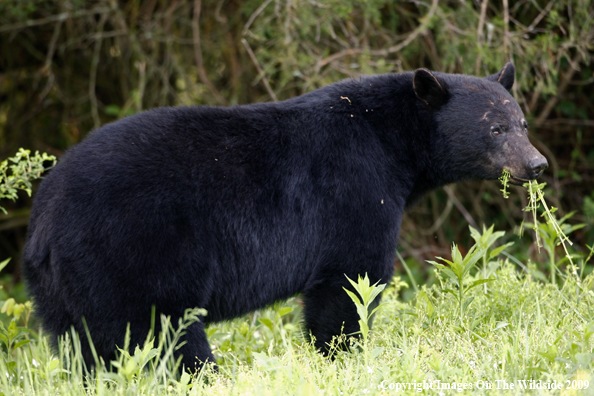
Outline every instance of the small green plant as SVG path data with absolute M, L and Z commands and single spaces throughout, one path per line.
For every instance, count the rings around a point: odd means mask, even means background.
M 2 305 L 0 312 L 12 316 L 15 321 L 18 321 L 23 314 L 24 322 L 24 326 L 28 327 L 29 318 L 32 311 L 32 301 L 27 301 L 23 303 L 17 303 L 13 297 L 6 299 Z
M 158 358 L 161 352 L 159 348 L 154 348 L 154 337 L 148 337 L 143 346 L 137 345 L 134 350 L 134 354 L 130 354 L 129 352 L 130 330 L 128 325 L 126 333 L 124 348 L 118 348 L 119 353 L 117 361 L 111 361 L 111 365 L 116 368 L 117 373 L 121 380 L 130 381 L 135 377 L 142 375 L 144 368 L 150 363 L 154 365 L 158 362 Z
M 494 226 L 492 225 L 487 229 L 483 224 L 482 232 L 469 226 L 470 233 L 476 244 L 480 249 L 484 249 L 485 253 L 482 258 L 483 266 L 482 270 L 483 272 L 483 278 L 487 278 L 499 267 L 499 262 L 495 261 L 489 261 L 495 258 L 508 247 L 510 247 L 515 242 L 509 242 L 496 248 L 491 250 L 492 245 L 506 234 L 502 231 L 494 232 Z M 485 292 L 487 291 L 485 283 Z
M 452 257 L 452 261 L 440 257 L 436 257 L 448 265 L 447 266 L 433 261 L 426 261 L 435 266 L 438 270 L 446 275 L 454 285 L 456 290 L 448 289 L 444 289 L 444 291 L 453 295 L 456 299 L 459 305 L 459 313 L 462 326 L 465 313 L 469 305 L 474 299 L 474 297 L 467 297 L 468 291 L 475 287 L 495 280 L 490 278 L 477 280 L 466 286 L 470 271 L 482 257 L 486 254 L 487 248 L 480 248 L 478 244 L 473 245 L 464 258 L 455 243 L 451 248 Z
M 360 297 L 348 289 L 343 288 L 355 304 L 359 318 L 359 322 L 360 331 L 353 334 L 361 334 L 363 341 L 362 345 L 355 341 L 354 344 L 360 346 L 363 351 L 364 356 L 365 366 L 369 368 L 371 360 L 379 355 L 385 349 L 381 347 L 376 348 L 370 351 L 368 340 L 369 332 L 374 315 L 381 306 L 379 303 L 379 296 L 385 288 L 387 284 L 382 284 L 378 285 L 379 281 L 372 285 L 366 272 L 365 277 L 358 276 L 357 282 L 353 281 L 345 275 L 348 280 Z
M 15 351 L 30 343 L 29 335 L 30 331 L 27 326 L 29 317 L 32 310 L 32 305 L 30 301 L 23 303 L 16 303 L 12 297 L 3 302 L 0 312 L 11 317 L 10 323 L 6 327 L 0 320 L 0 357 L 6 366 L 9 375 L 15 375 L 14 368 L 16 363 L 15 356 Z M 0 262 L 0 271 L 9 263 L 10 258 Z M 23 314 L 25 325 L 20 327 L 17 323 L 21 317 Z
M 6 198 L 15 201 L 18 197 L 18 190 L 26 191 L 30 197 L 32 193 L 32 180 L 40 178 L 42 173 L 55 165 L 57 160 L 55 156 L 46 153 L 40 154 L 38 150 L 31 157 L 31 151 L 20 148 L 16 155 L 5 160 L 0 163 L 0 199 Z M 45 162 L 51 162 L 51 166 L 45 167 Z M 7 214 L 6 210 L 0 205 L 0 210 Z
M 283 320 L 282 322 L 282 317 L 293 312 L 293 308 L 289 306 L 282 306 L 278 303 L 277 306 L 272 307 L 275 314 L 273 318 L 259 317 L 257 318 L 258 322 L 267 327 L 275 337 L 279 333 L 280 329 L 284 327 Z
M 0 321 L 0 345 L 2 349 L 0 356 L 4 362 L 10 374 L 14 374 L 13 370 L 16 363 L 15 351 L 23 347 L 31 342 L 29 338 L 30 331 L 27 327 L 18 326 L 16 320 L 12 320 L 6 328 Z
M 202 317 L 207 316 L 207 311 L 201 308 L 185 309 L 184 318 L 179 318 L 177 329 L 171 322 L 170 317 L 161 317 L 161 328 L 167 330 L 160 333 L 159 341 L 157 347 L 159 351 L 163 351 L 161 357 L 159 365 L 156 370 L 157 376 L 162 376 L 165 372 L 176 373 L 181 362 L 181 357 L 174 361 L 174 351 L 184 344 L 180 344 L 181 337 L 185 334 L 187 329 L 193 324 L 200 321 Z
M 386 286 L 385 284 L 378 285 L 379 281 L 372 285 L 366 273 L 364 277 L 358 276 L 357 282 L 353 281 L 345 275 L 347 279 L 361 298 L 351 291 L 345 288 L 343 288 L 355 304 L 359 318 L 360 331 L 354 334 L 362 334 L 364 345 L 367 343 L 370 325 L 373 315 L 381 307 L 378 305 L 370 311 L 370 309 L 376 298 L 384 290 Z
M 417 303 L 417 307 L 421 307 L 424 311 L 426 315 L 428 320 L 427 324 L 430 325 L 433 321 L 435 317 L 435 305 L 432 301 L 425 287 L 418 292 L 416 299 Z
M 1 313 L 6 314 L 11 317 L 14 322 L 19 321 L 22 314 L 25 328 L 28 327 L 28 323 L 32 309 L 32 301 L 27 301 L 24 303 L 17 303 L 15 299 L 10 297 L 4 301 L 0 301 L 1 306 L 0 311 Z M 10 262 L 11 258 L 8 258 L 0 263 L 0 273 L 6 266 Z

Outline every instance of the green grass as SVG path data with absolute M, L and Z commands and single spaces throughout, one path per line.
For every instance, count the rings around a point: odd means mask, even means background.
M 156 340 L 130 356 L 122 356 L 118 364 L 120 368 L 111 373 L 103 369 L 87 373 L 81 363 L 75 342 L 64 342 L 58 352 L 49 349 L 46 335 L 22 334 L 20 338 L 32 340 L 6 353 L 5 347 L 0 362 L 0 390 L 1 394 L 48 395 L 62 394 L 99 395 L 205 394 L 224 395 L 326 394 L 331 395 L 394 394 L 398 383 L 432 383 L 435 390 L 426 390 L 426 394 L 437 394 L 435 380 L 455 386 L 473 385 L 463 394 L 520 394 L 528 392 L 517 389 L 519 380 L 540 380 L 544 383 L 555 381 L 563 386 L 563 390 L 536 390 L 534 394 L 554 394 L 583 395 L 594 394 L 594 337 L 594 274 L 581 279 L 571 272 L 561 274 L 562 282 L 556 286 L 533 275 L 538 273 L 534 264 L 526 263 L 521 266 L 508 261 L 497 261 L 498 267 L 490 273 L 488 288 L 474 287 L 466 290 L 465 298 L 473 297 L 472 304 L 467 305 L 461 318 L 459 302 L 455 295 L 447 291 L 453 284 L 438 273 L 439 283 L 431 287 L 423 286 L 413 301 L 404 304 L 398 297 L 405 284 L 399 277 L 385 288 L 380 310 L 375 313 L 374 326 L 367 340 L 358 342 L 352 352 L 339 352 L 333 361 L 317 353 L 311 344 L 304 342 L 300 325 L 301 304 L 298 298 L 232 321 L 210 326 L 207 330 L 219 367 L 219 373 L 206 370 L 198 375 L 177 377 L 171 367 L 160 360 L 159 355 L 168 343 Z M 477 270 L 476 274 L 465 274 L 464 283 L 471 284 L 483 278 L 483 271 Z M 586 390 L 565 390 L 567 381 L 574 381 L 576 386 L 590 384 Z M 476 389 L 477 381 L 493 386 L 492 390 Z M 503 390 L 501 381 L 514 384 L 515 389 Z M 442 394 L 459 393 L 443 389 Z M 18 328 L 12 328 L 18 339 Z

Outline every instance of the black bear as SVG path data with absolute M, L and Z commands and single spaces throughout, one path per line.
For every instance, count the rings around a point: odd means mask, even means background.
M 285 101 L 228 107 L 156 108 L 101 127 L 68 152 L 40 185 L 33 207 L 23 259 L 24 271 L 41 323 L 56 338 L 73 328 L 85 338 L 84 318 L 98 355 L 108 362 L 122 343 L 129 322 L 132 346 L 144 341 L 150 326 L 152 306 L 157 313 L 179 318 L 188 307 L 204 307 L 208 314 L 189 328 L 179 353 L 186 368 L 194 369 L 204 362 L 214 360 L 204 329 L 205 324 L 230 319 L 302 292 L 306 325 L 318 348 L 325 349 L 334 335 L 358 331 L 356 307 L 342 288 L 365 272 L 372 282 L 390 282 L 403 211 L 431 189 L 465 179 L 497 179 L 506 168 L 516 183 L 537 178 L 548 163 L 529 142 L 524 114 L 509 92 L 514 82 L 515 67 L 508 62 L 500 72 L 485 78 L 432 72 L 424 69 L 398 74 L 377 75 L 346 80 Z M 83 342 L 83 356 L 89 364 L 94 362 L 89 345 Z

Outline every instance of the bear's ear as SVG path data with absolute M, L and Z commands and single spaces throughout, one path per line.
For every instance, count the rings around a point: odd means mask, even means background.
M 444 82 L 439 80 L 432 72 L 424 68 L 415 70 L 413 78 L 413 88 L 417 97 L 431 107 L 436 109 L 445 104 L 448 98 L 448 93 L 447 88 Z
M 485 79 L 495 82 L 499 82 L 507 91 L 511 91 L 515 80 L 515 67 L 511 62 L 507 62 L 504 66 L 500 71 L 494 74 L 487 77 Z

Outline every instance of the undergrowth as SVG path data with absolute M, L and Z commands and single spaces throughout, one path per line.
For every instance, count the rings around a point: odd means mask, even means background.
M 399 299 L 400 291 L 408 285 L 399 277 L 384 288 L 381 308 L 375 313 L 374 328 L 349 351 L 337 351 L 333 360 L 324 357 L 303 337 L 300 325 L 301 304 L 298 298 L 232 321 L 209 326 L 207 330 L 219 367 L 218 373 L 209 367 L 193 375 L 176 375 L 174 362 L 163 362 L 161 357 L 167 345 L 166 341 L 150 340 L 130 353 L 121 354 L 112 373 L 102 368 L 88 372 L 81 360 L 77 337 L 72 335 L 62 341 L 57 351 L 50 349 L 46 335 L 26 332 L 19 337 L 31 341 L 8 349 L 3 336 L 0 366 L 0 391 L 4 394 L 192 394 L 251 394 L 255 395 L 292 394 L 393 394 L 405 387 L 422 387 L 416 391 L 450 394 L 446 387 L 478 394 L 522 394 L 517 381 L 538 381 L 542 384 L 562 384 L 564 394 L 589 394 L 594 386 L 592 374 L 594 367 L 594 274 L 583 278 L 568 271 L 562 273 L 560 287 L 534 275 L 537 270 L 533 262 L 515 264 L 508 259 L 494 259 L 490 255 L 487 264 L 498 263 L 489 273 L 488 289 L 467 285 L 481 285 L 485 274 L 482 269 L 468 270 L 453 278 L 442 270 L 437 272 L 439 282 L 431 286 L 422 286 L 413 302 L 405 303 Z M 380 286 L 368 284 L 364 278 L 355 283 L 359 296 L 353 295 L 360 306 L 363 318 L 368 319 L 372 312 L 362 309 Z M 472 299 L 461 312 L 459 295 L 451 292 L 455 284 L 464 288 L 463 303 Z M 188 321 L 169 327 L 174 335 L 195 318 L 190 315 Z M 468 262 L 479 263 L 488 252 L 479 246 L 480 257 L 473 256 Z M 22 331 L 22 318 L 14 320 L 14 332 Z M 501 389 L 506 385 L 515 384 L 513 389 Z M 467 259 L 461 255 L 453 261 Z

